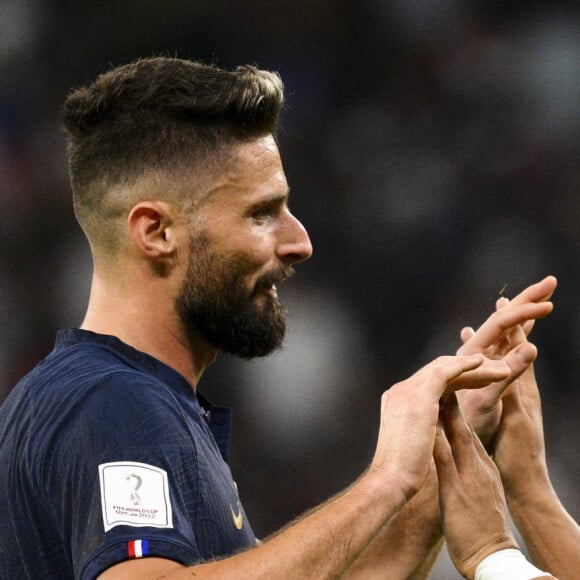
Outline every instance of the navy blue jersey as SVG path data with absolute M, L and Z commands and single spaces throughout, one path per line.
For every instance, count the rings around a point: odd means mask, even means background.
M 126 559 L 151 556 L 162 557 L 189 564 L 230 554 L 255 545 L 256 540 L 244 512 L 226 460 L 231 420 L 229 409 L 204 407 L 187 381 L 173 369 L 112 337 L 79 330 L 67 330 L 59 332 L 54 351 L 18 384 L 0 408 L 0 548 L 0 579 L 15 580 L 20 578 L 67 579 L 93 579 L 109 567 Z

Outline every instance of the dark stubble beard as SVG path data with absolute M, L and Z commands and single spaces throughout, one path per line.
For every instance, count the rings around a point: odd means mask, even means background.
M 248 261 L 242 257 L 227 258 L 210 249 L 207 239 L 201 236 L 195 236 L 191 238 L 190 261 L 185 279 L 176 302 L 176 309 L 189 337 L 199 334 L 219 350 L 248 359 L 267 355 L 282 345 L 286 327 L 286 311 L 276 297 L 261 293 L 259 305 L 256 292 L 282 281 L 294 272 L 290 266 L 265 274 L 258 279 L 254 288 L 248 289 L 245 277 L 252 268 Z

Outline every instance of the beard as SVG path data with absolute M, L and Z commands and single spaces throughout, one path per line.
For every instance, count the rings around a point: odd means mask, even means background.
M 288 266 L 260 276 L 252 289 L 248 289 L 245 279 L 252 266 L 248 259 L 239 256 L 228 258 L 210 249 L 208 240 L 202 236 L 194 236 L 190 242 L 190 260 L 185 279 L 176 301 L 176 310 L 189 336 L 196 333 L 200 334 L 211 344 L 222 351 L 248 359 L 267 355 L 282 345 L 286 328 L 286 311 L 276 297 L 262 292 L 292 275 L 293 269 Z M 259 293 L 261 305 L 257 301 Z

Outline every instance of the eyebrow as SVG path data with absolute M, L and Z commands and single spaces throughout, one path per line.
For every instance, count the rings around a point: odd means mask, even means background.
M 278 205 L 283 203 L 287 204 L 289 199 L 290 193 L 289 187 L 284 194 L 275 194 L 271 196 L 262 198 L 261 200 L 257 200 L 249 206 L 248 211 L 252 211 L 268 205 Z

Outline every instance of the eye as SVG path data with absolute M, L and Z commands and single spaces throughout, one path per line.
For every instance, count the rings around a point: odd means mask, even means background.
M 253 219 L 260 222 L 277 217 L 280 212 L 280 203 L 269 203 L 259 207 L 252 212 L 251 217 Z
M 254 212 L 252 215 L 255 219 L 259 219 L 271 216 L 274 214 L 273 208 L 267 207 L 266 208 L 262 208 Z

